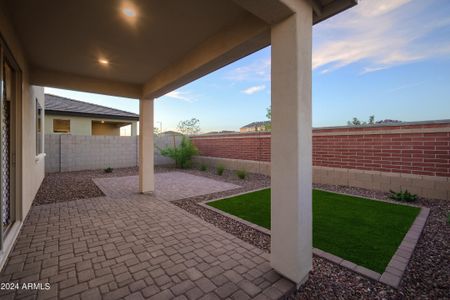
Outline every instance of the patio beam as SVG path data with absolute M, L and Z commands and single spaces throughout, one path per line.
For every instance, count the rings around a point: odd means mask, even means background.
M 104 79 L 95 78 L 54 71 L 50 71 L 37 68 L 31 68 L 30 73 L 30 84 L 34 85 L 58 88 L 82 91 L 85 92 L 99 93 L 114 96 L 118 96 L 137 99 L 141 98 L 142 90 L 142 85 L 120 82 Z
M 287 17 L 293 14 L 293 12 L 286 4 L 281 1 L 277 0 L 232 0 L 237 4 L 269 24 L 275 24 L 281 21 Z
M 271 33 L 272 47 L 272 88 L 271 93 L 272 97 L 271 182 L 271 264 L 274 269 L 298 284 L 303 283 L 307 278 L 312 266 L 312 119 L 311 115 L 312 53 L 312 6 L 305 0 L 286 0 L 291 7 L 295 8 L 296 13 L 272 27 Z
M 231 26 L 224 29 L 215 35 L 209 38 L 189 52 L 179 60 L 153 77 L 144 85 L 143 92 L 143 98 L 157 98 L 188 83 L 258 50 L 270 44 L 270 29 L 269 25 L 249 13 L 244 16 L 241 20 L 237 21 Z
M 313 23 L 316 24 L 336 15 L 343 11 L 348 9 L 358 4 L 358 0 L 334 0 L 336 1 L 332 1 L 327 4 L 323 6 L 319 6 L 319 4 L 317 4 L 317 10 L 319 10 L 315 12 Z M 318 2 L 314 0 L 313 0 L 311 1 Z
M 153 139 L 154 133 L 154 99 L 140 99 L 140 110 L 139 133 L 139 193 L 153 193 L 155 188 L 154 175 L 154 143 Z
M 281 21 L 294 13 L 296 4 L 295 1 L 277 0 L 232 0 L 237 4 L 269 24 L 273 25 Z M 313 7 L 313 24 L 316 24 L 345 10 L 356 5 L 358 0 L 333 0 L 325 1 L 326 5 L 321 5 L 324 1 L 316 0 L 308 0 L 308 3 Z

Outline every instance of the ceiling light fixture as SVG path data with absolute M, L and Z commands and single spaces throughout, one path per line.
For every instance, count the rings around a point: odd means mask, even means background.
M 136 10 L 129 6 L 126 6 L 122 8 L 122 12 L 125 16 L 130 17 L 135 17 L 136 15 Z
M 109 65 L 109 61 L 108 60 L 104 58 L 100 58 L 99 60 L 98 58 L 98 62 L 102 65 L 106 65 L 104 66 Z

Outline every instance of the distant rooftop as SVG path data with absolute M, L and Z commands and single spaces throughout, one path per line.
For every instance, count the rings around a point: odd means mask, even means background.
M 105 118 L 127 120 L 132 120 L 139 121 L 139 115 L 137 114 L 108 107 L 94 104 L 50 94 L 45 94 L 45 110 L 46 114 L 69 115 L 76 116 L 80 116 L 101 118 Z
M 263 126 L 268 125 L 270 125 L 271 122 L 269 121 L 259 121 L 257 122 L 253 122 L 242 127 L 240 128 L 251 128 Z

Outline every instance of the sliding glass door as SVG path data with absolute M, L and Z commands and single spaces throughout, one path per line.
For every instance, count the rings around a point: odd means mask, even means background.
M 15 181 L 16 169 L 15 171 L 16 160 L 15 150 L 16 143 L 15 134 L 16 136 L 15 123 L 17 96 L 16 98 L 19 70 L 11 54 L 0 38 L 0 201 L 0 239 L 2 249 L 3 247 L 3 241 L 9 230 L 16 220 Z

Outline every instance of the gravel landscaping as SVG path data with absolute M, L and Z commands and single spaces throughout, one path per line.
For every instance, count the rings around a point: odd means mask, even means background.
M 206 171 L 192 170 L 184 170 L 194 175 L 203 176 L 216 180 L 220 180 L 242 186 L 240 188 L 211 194 L 174 201 L 172 203 L 180 207 L 227 232 L 232 234 L 249 243 L 263 250 L 269 251 L 270 245 L 270 236 L 269 236 L 242 223 L 229 218 L 221 214 L 212 211 L 197 204 L 197 203 L 215 199 L 221 198 L 270 186 L 270 178 L 264 175 L 251 173 L 243 180 L 238 178 L 235 172 L 227 170 L 220 176 L 216 174 L 214 169 L 210 169 Z
M 94 178 L 112 177 L 136 175 L 138 174 L 138 167 L 126 168 L 114 169 L 112 173 L 106 173 L 102 170 L 92 170 L 72 172 L 50 173 L 46 174 L 33 203 L 33 205 L 39 205 L 53 203 L 64 202 L 73 200 L 91 198 L 104 196 L 103 192 L 98 188 L 92 180 Z
M 441 200 L 420 199 L 414 203 L 431 208 L 430 215 L 403 278 L 398 290 L 368 279 L 351 271 L 316 256 L 313 259 L 313 270 L 310 275 L 309 279 L 291 299 L 449 299 L 450 291 L 450 225 L 447 220 L 450 209 L 450 202 Z M 212 194 L 177 200 L 172 203 L 253 245 L 266 251 L 270 251 L 270 237 L 246 225 L 200 206 L 198 202 L 230 196 L 235 194 L 270 186 L 270 178 L 263 175 L 249 174 L 245 180 L 238 179 L 235 173 L 226 170 L 222 176 L 215 175 L 215 170 L 211 169 L 206 171 L 192 170 L 183 170 L 183 172 L 236 184 L 241 186 L 240 188 Z M 92 178 L 137 175 L 137 168 L 116 169 L 113 173 L 105 173 L 101 170 L 48 174 L 43 183 L 34 202 L 35 205 L 103 196 L 102 192 L 92 183 Z M 363 189 L 324 185 L 314 185 L 314 187 L 335 192 L 347 193 L 353 195 L 384 200 L 388 198 L 386 193 L 376 192 Z M 169 168 L 157 168 L 155 172 L 164 172 L 174 170 Z

